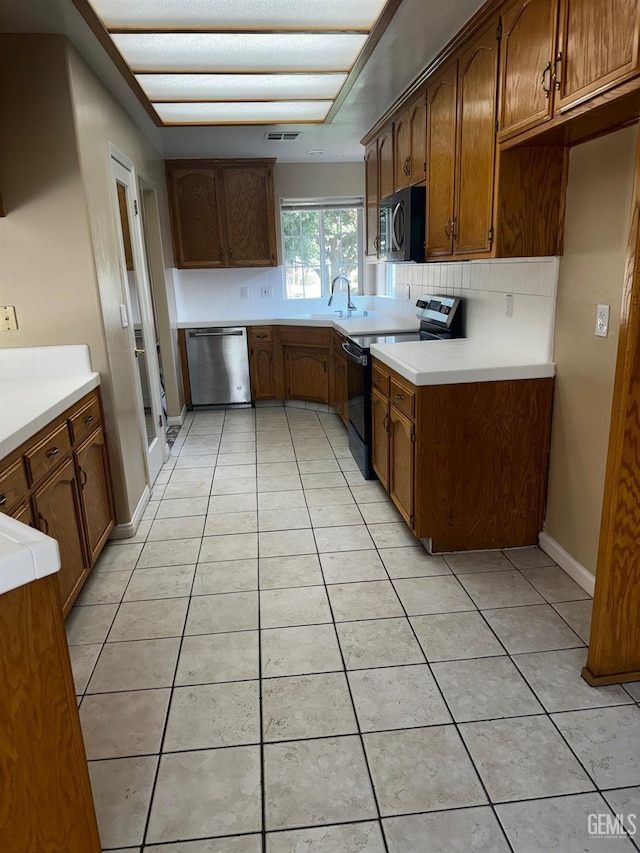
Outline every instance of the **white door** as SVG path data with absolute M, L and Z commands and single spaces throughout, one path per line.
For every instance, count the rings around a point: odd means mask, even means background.
M 139 201 L 137 195 L 137 184 L 133 164 L 123 155 L 111 147 L 111 165 L 114 182 L 114 202 L 120 225 L 120 258 L 123 275 L 123 290 L 126 315 L 123 319 L 128 325 L 131 353 L 138 404 L 141 434 L 147 462 L 149 485 L 153 484 L 163 463 L 168 457 L 164 418 L 161 399 L 161 384 L 157 350 L 157 339 L 145 252 Z

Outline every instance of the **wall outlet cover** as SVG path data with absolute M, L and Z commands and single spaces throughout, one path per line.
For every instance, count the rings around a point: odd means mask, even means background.
M 262 298 L 271 298 L 272 296 L 272 287 L 266 285 L 261 287 L 261 294 Z
M 244 300 L 249 298 L 249 290 L 247 286 L 242 286 L 240 289 L 240 298 Z
M 9 331 L 14 331 L 18 329 L 15 306 L 0 306 L 0 330 Z
M 513 305 L 514 299 L 513 294 L 506 294 L 505 314 L 506 318 L 513 318 Z
M 604 337 L 608 336 L 610 309 L 610 305 L 606 304 L 598 304 L 597 309 L 595 332 L 596 336 Z

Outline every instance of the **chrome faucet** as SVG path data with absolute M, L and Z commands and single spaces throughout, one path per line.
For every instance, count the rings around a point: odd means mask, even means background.
M 356 306 L 353 304 L 351 296 L 351 282 L 347 276 L 340 274 L 334 278 L 331 284 L 330 295 L 328 303 L 328 306 L 331 306 L 333 301 L 335 286 L 339 279 L 343 279 L 347 285 L 347 315 L 349 318 L 351 311 L 356 310 Z

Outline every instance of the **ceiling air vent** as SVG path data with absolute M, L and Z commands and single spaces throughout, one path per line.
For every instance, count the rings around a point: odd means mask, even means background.
M 269 132 L 264 135 L 265 140 L 270 141 L 296 141 L 301 134 L 301 132 Z

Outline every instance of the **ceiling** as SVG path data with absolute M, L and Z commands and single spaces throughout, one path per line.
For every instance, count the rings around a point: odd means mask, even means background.
M 271 122 L 267 113 L 260 114 L 261 101 L 250 94 L 258 80 L 244 80 L 245 93 L 238 98 L 238 79 L 216 80 L 217 84 L 233 88 L 234 110 L 245 110 L 250 95 L 252 114 L 240 120 L 269 122 L 262 124 L 179 126 L 157 127 L 71 0 L 0 0 L 0 32 L 55 32 L 67 35 L 127 110 L 151 142 L 167 157 L 277 157 L 280 162 L 333 162 L 362 160 L 363 150 L 358 141 L 468 19 L 482 4 L 481 0 L 403 0 L 346 97 L 330 123 L 277 123 L 291 120 L 286 114 L 278 115 L 278 121 Z M 186 104 L 171 100 L 178 84 L 184 81 L 193 87 L 190 94 L 197 99 L 205 80 L 194 80 L 187 65 L 168 68 L 193 78 L 189 81 L 153 79 L 143 72 L 144 85 L 153 98 L 158 98 L 156 109 L 170 120 L 183 121 Z M 308 109 L 315 104 L 330 109 L 339 79 L 317 81 L 318 101 L 309 99 L 309 87 L 300 88 L 300 79 L 279 80 L 278 85 L 288 86 L 279 107 L 286 110 L 293 99 Z M 91 0 L 97 8 L 101 3 L 121 12 L 143 6 L 165 16 L 161 23 L 177 26 L 171 17 L 182 4 L 175 0 Z M 341 20 L 353 26 L 355 11 L 384 6 L 382 0 L 342 0 L 352 18 L 343 13 Z M 228 12 L 220 26 L 238 27 L 238 19 L 227 11 L 242 7 L 227 0 L 206 0 L 206 6 L 213 4 Z M 149 58 L 149 45 L 137 45 L 135 54 L 131 44 L 126 48 L 135 70 L 144 69 L 145 55 Z M 287 6 L 286 0 L 244 0 L 243 6 L 259 10 Z M 268 141 L 266 136 L 273 131 L 300 131 L 295 141 Z M 324 68 L 302 68 L 316 73 L 320 70 L 344 77 L 347 67 L 334 68 L 335 58 L 327 58 Z M 317 7 L 316 15 L 341 5 L 334 0 L 307 5 L 295 0 L 295 5 Z M 197 10 L 205 5 L 204 0 L 192 0 L 186 5 L 197 25 Z M 359 38 L 356 55 L 366 40 L 366 34 L 349 32 Z M 313 33 L 315 38 L 324 35 L 335 41 L 340 32 Z M 201 103 L 200 109 L 220 108 L 221 104 Z M 130 19 L 125 25 L 133 29 L 141 22 Z M 323 20 L 310 21 L 320 31 Z M 122 33 L 117 36 L 139 38 L 134 33 Z M 168 33 L 154 33 L 151 38 L 157 40 Z M 188 35 L 203 38 L 196 33 L 182 33 L 178 38 Z M 337 56 L 338 48 L 332 48 L 331 57 Z M 304 34 L 282 32 L 280 36 Z M 277 22 L 284 30 L 284 17 Z M 148 66 L 153 72 L 166 70 Z M 242 39 L 247 33 L 235 32 Z M 295 56 L 289 48 L 286 56 Z

